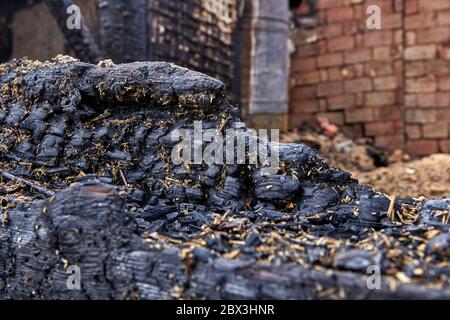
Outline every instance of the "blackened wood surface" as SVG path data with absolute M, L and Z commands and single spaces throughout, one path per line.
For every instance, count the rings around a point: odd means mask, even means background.
M 147 46 L 149 42 L 147 16 L 147 1 L 143 0 L 99 0 L 100 27 L 100 31 L 102 51 L 104 57 L 112 60 L 117 63 L 140 61 L 147 61 Z
M 55 197 L 46 198 L 25 187 L 3 180 L 0 190 L 2 202 L 0 237 L 0 290 L 5 298 L 187 298 L 450 298 L 448 285 L 450 248 L 449 222 L 450 200 L 392 199 L 356 182 L 348 173 L 330 165 L 312 149 L 299 144 L 279 144 L 280 165 L 275 174 L 263 177 L 261 165 L 175 164 L 169 156 L 176 142 L 171 141 L 171 133 L 178 129 L 193 130 L 193 122 L 200 119 L 205 127 L 224 133 L 226 129 L 241 128 L 247 135 L 251 132 L 239 119 L 238 110 L 227 101 L 224 85 L 216 79 L 167 63 L 137 63 L 118 65 L 102 62 L 99 67 L 60 56 L 53 64 L 19 59 L 0 66 L 0 142 L 1 170 L 57 193 Z M 377 265 L 382 273 L 382 289 L 373 291 L 367 288 L 367 267 Z M 66 270 L 73 265 L 80 266 L 82 290 L 68 290 Z
M 414 284 L 403 284 L 389 277 L 383 277 L 381 290 L 369 290 L 366 285 L 367 277 L 356 273 L 340 271 L 323 272 L 292 264 L 274 266 L 257 263 L 253 260 L 215 258 L 199 259 L 194 256 L 195 261 L 182 260 L 179 248 L 169 244 L 160 246 L 146 243 L 136 235 L 136 228 L 130 216 L 125 210 L 123 201 L 114 188 L 97 182 L 92 182 L 75 185 L 50 199 L 26 208 L 11 211 L 7 224 L 0 227 L 0 288 L 4 299 L 36 298 L 43 299 L 121 299 L 130 298 L 153 299 L 189 298 L 230 299 L 300 299 L 323 298 L 321 291 L 334 290 L 343 297 L 356 299 L 377 298 L 401 298 L 405 299 L 428 298 L 450 298 L 448 290 L 428 289 Z M 65 270 L 76 264 L 81 270 L 81 290 L 68 290 L 67 283 L 70 275 Z

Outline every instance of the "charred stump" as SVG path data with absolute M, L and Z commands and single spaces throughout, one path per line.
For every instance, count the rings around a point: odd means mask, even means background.
M 76 299 L 171 298 L 276 298 L 289 299 L 312 298 L 449 298 L 450 200 L 399 199 L 375 192 L 370 186 L 359 185 L 348 173 L 330 165 L 313 150 L 303 145 L 270 143 L 279 154 L 279 165 L 268 176 L 266 163 L 249 163 L 249 154 L 243 164 L 237 164 L 235 156 L 229 164 L 175 162 L 171 156 L 179 141 L 173 139 L 173 132 L 194 133 L 197 120 L 202 122 L 202 133 L 211 128 L 221 136 L 231 129 L 241 129 L 247 151 L 252 147 L 252 132 L 239 119 L 238 110 L 228 102 L 223 84 L 213 78 L 167 63 L 100 64 L 96 66 L 61 57 L 51 63 L 19 60 L 0 66 L 0 143 L 1 171 L 7 174 L 0 189 L 2 204 L 0 236 L 0 289 L 4 298 L 72 298 Z M 81 290 L 69 290 L 67 284 L 69 267 L 77 265 L 81 273 Z M 368 287 L 369 269 L 380 273 L 380 283 L 374 288 Z M 214 156 L 223 151 L 216 143 Z M 205 152 L 208 143 L 196 147 Z

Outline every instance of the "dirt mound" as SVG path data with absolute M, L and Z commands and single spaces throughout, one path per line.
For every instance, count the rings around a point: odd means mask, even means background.
M 450 154 L 438 154 L 418 160 L 408 161 L 399 161 L 399 159 L 409 159 L 407 155 L 392 157 L 388 157 L 387 153 L 381 149 L 373 147 L 365 141 L 361 140 L 354 141 L 340 132 L 331 137 L 308 128 L 297 131 L 293 131 L 282 134 L 281 141 L 288 143 L 303 143 L 319 151 L 321 155 L 335 165 L 351 172 L 353 177 L 363 184 L 370 184 L 378 191 L 391 195 L 394 194 L 399 197 L 428 197 L 441 198 L 450 194 Z
M 425 158 L 408 162 L 399 162 L 391 164 L 387 167 L 381 167 L 369 172 L 354 171 L 353 175 L 360 183 L 373 185 L 377 191 L 383 192 L 387 194 L 392 194 L 403 197 L 410 196 L 417 197 L 422 196 L 440 198 L 450 194 L 450 155 L 446 154 L 436 154 Z

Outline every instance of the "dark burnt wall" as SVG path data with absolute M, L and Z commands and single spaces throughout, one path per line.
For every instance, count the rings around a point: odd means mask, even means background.
M 168 61 L 203 72 L 222 80 L 231 88 L 232 79 L 234 74 L 235 54 L 233 49 L 235 36 L 234 31 L 237 16 L 235 0 L 159 0 L 147 1 L 146 24 L 140 24 L 143 30 L 125 30 L 128 24 L 124 19 L 114 18 L 114 9 L 110 18 L 103 6 L 107 3 L 111 6 L 115 5 L 114 1 L 75 0 L 74 3 L 80 6 L 84 20 L 99 46 L 103 48 L 102 57 L 111 58 L 115 62 L 127 62 L 129 57 L 134 57 L 135 47 L 122 39 L 132 39 L 132 34 L 137 34 L 140 43 L 146 41 L 146 54 L 134 60 L 161 60 Z M 47 60 L 59 54 L 73 54 L 46 5 L 41 1 L 20 1 L 6 12 L 7 2 L 1 0 L 0 28 L 1 32 L 0 45 L 2 61 L 26 56 L 31 59 Z M 102 19 L 106 19 L 110 27 L 101 27 Z M 108 30 L 113 32 L 108 37 Z M 120 24 L 124 26 L 122 31 Z

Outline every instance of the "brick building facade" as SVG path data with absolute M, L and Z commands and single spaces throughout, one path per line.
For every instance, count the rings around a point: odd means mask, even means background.
M 297 127 L 304 122 L 315 123 L 317 116 L 325 116 L 355 136 L 372 138 L 375 144 L 392 150 L 397 148 L 406 149 L 411 155 L 425 155 L 438 152 L 450 152 L 450 0 L 318 0 L 304 2 L 293 13 L 296 24 L 292 31 L 292 37 L 296 50 L 291 59 L 289 127 Z M 381 12 L 381 30 L 367 29 L 366 20 L 371 15 L 366 12 L 368 5 L 379 5 Z

